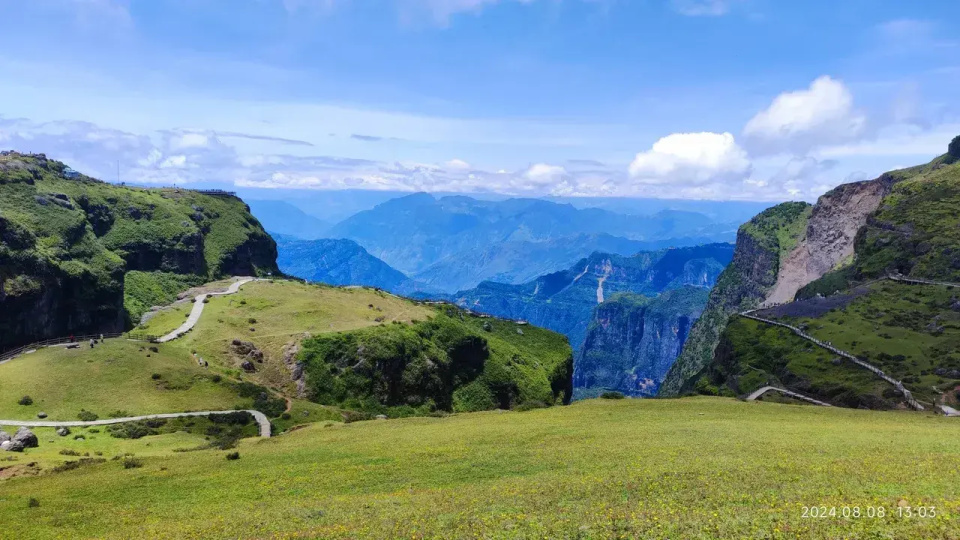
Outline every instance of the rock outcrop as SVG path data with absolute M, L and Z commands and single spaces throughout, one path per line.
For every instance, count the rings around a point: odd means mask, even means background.
M 681 354 L 671 368 L 660 388 L 658 395 L 676 395 L 682 391 L 684 384 L 707 366 L 711 360 L 722 331 L 731 315 L 739 311 L 756 307 L 765 299 L 777 280 L 781 256 L 792 251 L 806 227 L 807 220 L 811 212 L 811 204 L 800 202 L 791 202 L 778 205 L 759 214 L 739 229 L 732 261 L 719 277 L 711 293 L 705 310 L 694 326 Z
M 801 288 L 823 276 L 843 263 L 851 260 L 854 254 L 856 234 L 867 223 L 868 217 L 876 211 L 884 197 L 890 193 L 893 182 L 891 177 L 883 176 L 874 180 L 841 185 L 820 197 L 807 222 L 804 236 L 780 263 L 776 282 L 761 306 L 774 305 L 792 301 Z

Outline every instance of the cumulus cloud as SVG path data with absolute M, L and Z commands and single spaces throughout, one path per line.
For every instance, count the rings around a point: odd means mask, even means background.
M 854 109 L 852 94 L 842 82 L 827 76 L 817 78 L 807 89 L 783 93 L 776 97 L 769 107 L 756 114 L 745 126 L 744 131 L 747 147 L 758 153 L 786 152 L 796 154 L 803 154 L 816 147 L 855 139 L 864 132 L 866 117 Z
M 630 176 L 638 183 L 655 185 L 668 184 L 687 186 L 704 185 L 713 182 L 742 178 L 751 172 L 751 164 L 746 153 L 736 142 L 733 135 L 729 133 L 703 133 L 677 133 L 661 138 L 647 151 L 638 153 L 629 167 Z
M 562 178 L 567 172 L 563 167 L 551 165 L 543 163 L 533 164 L 523 175 L 527 179 L 537 184 L 542 184 L 554 182 Z

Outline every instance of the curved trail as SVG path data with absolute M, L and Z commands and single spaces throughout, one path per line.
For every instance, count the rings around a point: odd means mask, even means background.
M 81 427 L 107 425 L 152 419 L 163 419 L 184 417 L 207 416 L 227 414 L 238 412 L 244 412 L 250 414 L 258 424 L 260 437 L 271 438 L 271 426 L 268 418 L 261 412 L 254 410 L 230 410 L 228 411 L 205 411 L 178 413 L 167 413 L 108 419 L 92 421 L 67 421 L 63 422 L 49 421 L 36 421 L 0 420 L 0 426 L 33 427 Z
M 243 284 L 256 280 L 256 278 L 242 278 L 230 285 L 226 291 L 210 293 L 204 293 L 196 296 L 194 304 L 190 314 L 186 321 L 179 327 L 175 330 L 158 339 L 158 343 L 164 343 L 178 338 L 193 328 L 199 321 L 205 305 L 203 300 L 210 296 L 219 296 L 235 294 Z
M 891 377 L 878 368 L 864 361 L 859 358 L 828 343 L 813 337 L 796 327 L 785 323 L 760 317 L 753 314 L 756 310 L 749 310 L 740 313 L 739 315 L 756 321 L 771 325 L 778 326 L 791 330 L 794 334 L 836 354 L 851 361 L 856 364 L 869 370 L 895 387 L 903 396 L 908 405 L 917 410 L 924 410 L 923 406 L 913 398 L 911 392 L 904 387 L 901 381 L 896 380 Z
M 809 402 L 820 406 L 831 407 L 831 405 L 789 390 L 772 386 L 766 386 L 757 390 L 746 397 L 746 401 L 754 401 L 762 395 L 770 391 L 776 391 L 788 396 Z

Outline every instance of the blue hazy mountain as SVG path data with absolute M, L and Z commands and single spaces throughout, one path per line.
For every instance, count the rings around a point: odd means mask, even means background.
M 535 199 L 480 200 L 463 196 L 435 197 L 424 192 L 391 200 L 354 215 L 331 228 L 327 237 L 353 239 L 371 254 L 419 281 L 449 292 L 493 278 L 515 283 L 536 275 L 563 268 L 597 249 L 627 254 L 646 248 L 695 245 L 718 241 L 729 241 L 735 239 L 736 225 L 718 223 L 704 214 L 674 210 L 663 210 L 650 216 L 631 216 L 593 208 L 578 209 L 571 205 Z
M 247 200 L 251 212 L 260 222 L 266 230 L 283 235 L 291 236 L 303 239 L 310 239 L 323 238 L 326 231 L 330 228 L 331 224 L 316 217 L 309 215 L 290 203 L 278 200 Z
M 351 240 L 335 239 L 300 240 L 290 236 L 271 233 L 277 243 L 278 249 L 277 265 L 284 273 L 310 281 L 339 286 L 359 285 L 379 288 L 399 294 L 408 294 L 424 289 L 401 272 L 369 254 L 366 250 Z

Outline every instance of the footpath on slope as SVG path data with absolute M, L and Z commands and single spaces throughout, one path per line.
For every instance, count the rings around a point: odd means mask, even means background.
M 31 427 L 79 427 L 107 425 L 153 419 L 168 419 L 172 418 L 220 415 L 242 412 L 250 414 L 258 424 L 260 437 L 271 438 L 271 426 L 268 418 L 262 412 L 254 410 L 230 410 L 228 411 L 206 411 L 175 413 L 167 413 L 108 419 L 92 421 L 67 421 L 63 422 L 51 421 L 34 421 L 6 420 L 0 419 L 0 426 Z
M 221 296 L 235 294 L 241 286 L 257 279 L 252 278 L 241 278 L 230 285 L 226 291 L 200 294 L 195 297 L 193 307 L 186 321 L 179 327 L 175 330 L 156 340 L 160 343 L 168 342 L 178 338 L 193 328 L 199 321 L 205 306 L 204 300 L 210 296 Z
M 831 407 L 831 405 L 829 404 L 812 398 L 783 388 L 772 386 L 765 386 L 755 391 L 745 398 L 748 401 L 754 401 L 762 395 L 770 391 L 776 391 L 788 396 L 809 402 L 821 406 Z
M 815 344 L 855 363 L 856 364 L 869 370 L 895 387 L 904 397 L 906 402 L 913 408 L 917 410 L 924 410 L 923 406 L 913 398 L 909 390 L 906 389 L 900 381 L 894 379 L 886 374 L 878 368 L 845 351 L 833 346 L 833 345 L 813 337 L 794 326 L 781 322 L 763 318 L 752 314 L 755 310 L 750 310 L 740 313 L 741 316 L 764 323 L 789 329 L 795 334 Z

